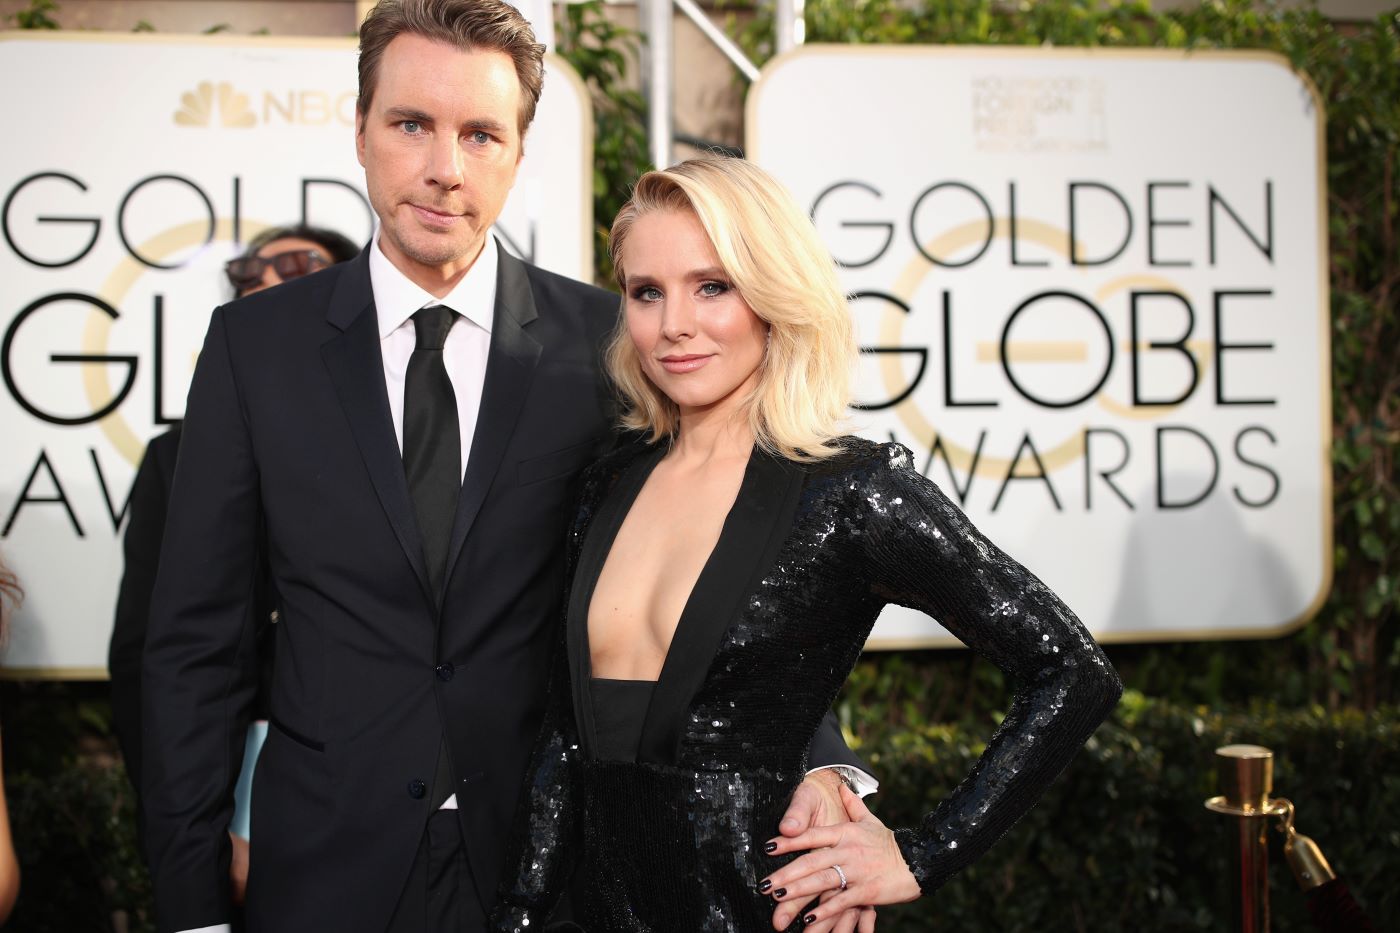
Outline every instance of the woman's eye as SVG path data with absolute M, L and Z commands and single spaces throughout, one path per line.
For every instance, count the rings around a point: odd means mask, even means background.
M 655 301 L 660 299 L 661 295 L 660 290 L 652 286 L 640 286 L 633 291 L 632 296 L 634 299 L 642 301 Z
M 701 293 L 708 297 L 712 297 L 720 295 L 728 291 L 730 287 L 727 283 L 713 281 L 702 283 L 701 289 Z

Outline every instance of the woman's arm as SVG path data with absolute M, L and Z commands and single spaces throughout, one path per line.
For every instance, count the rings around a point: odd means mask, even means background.
M 858 478 L 859 513 L 869 585 L 882 600 L 927 612 L 978 654 L 993 662 L 1017 684 L 1016 694 L 1003 721 L 971 772 L 917 827 L 895 831 L 890 838 L 923 894 L 929 894 L 981 855 L 1029 810 L 1117 702 L 1122 684 L 1104 654 L 1074 614 L 1039 579 L 988 541 L 940 491 L 914 469 L 911 454 L 900 445 L 885 445 L 881 461 Z M 848 886 L 847 896 L 831 899 L 818 910 L 821 915 L 855 900 L 856 888 L 872 880 L 850 876 L 857 852 L 815 851 L 774 874 L 773 888 L 786 887 L 790 898 L 800 895 L 799 878 L 816 873 L 823 889 L 844 855 Z M 833 845 L 830 830 L 819 839 L 780 841 L 778 852 Z M 850 829 L 845 842 L 869 856 L 879 837 Z M 912 893 L 895 884 L 900 895 Z
M 1122 683 L 1100 648 L 1070 609 L 1029 571 L 987 540 L 934 484 L 917 473 L 909 450 L 889 444 L 887 466 L 873 481 L 885 487 L 886 508 L 872 508 L 869 530 L 871 583 L 887 601 L 925 611 L 981 656 L 996 664 L 1018 687 L 1004 720 L 969 775 L 917 828 L 896 831 L 899 846 L 926 895 L 942 885 L 951 875 L 980 856 L 1034 804 L 1117 703 Z

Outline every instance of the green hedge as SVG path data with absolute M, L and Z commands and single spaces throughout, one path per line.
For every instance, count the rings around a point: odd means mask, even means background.
M 7 795 L 16 847 L 21 867 L 20 899 L 6 929 L 44 933 L 116 933 L 154 930 L 151 882 L 138 849 L 133 795 L 123 768 L 88 762 L 46 775 L 29 773 L 7 776 Z
M 1400 852 L 1400 710 L 1386 707 L 1374 713 L 1258 710 L 1224 714 L 1176 706 L 1130 694 L 1038 806 L 982 860 L 927 901 L 882 911 L 881 929 L 899 931 L 1101 931 L 1134 928 L 1142 933 L 1222 929 L 1226 914 L 1224 819 L 1201 807 L 1214 792 L 1213 749 L 1241 740 L 1266 744 L 1277 753 L 1275 790 L 1297 804 L 1299 831 L 1313 836 L 1382 929 L 1400 929 L 1400 890 L 1392 881 Z M 150 883 L 138 856 L 130 792 L 121 768 L 91 760 L 51 771 L 27 771 L 8 777 L 11 813 L 24 875 L 12 929 L 60 933 L 116 930 L 119 915 L 132 933 L 151 929 Z M 905 725 L 867 697 L 881 685 L 858 677 L 838 708 L 858 749 L 883 780 L 873 808 L 890 825 L 912 825 L 964 776 L 997 723 L 993 713 L 952 722 Z M 1310 929 L 1303 902 L 1274 842 L 1274 930 L 1283 933 Z M 63 710 L 73 703 L 48 690 L 42 702 Z M 99 745 L 102 737 L 90 731 L 69 747 Z
M 1271 711 L 1225 714 L 1181 708 L 1128 693 L 1115 716 L 1101 728 L 1037 807 L 981 860 L 926 902 L 882 911 L 886 929 L 905 931 L 1175 931 L 1224 929 L 1228 916 L 1225 818 L 1205 810 L 1202 801 L 1215 794 L 1213 749 L 1234 742 L 1258 742 L 1276 753 L 1275 790 L 1298 805 L 1298 830 L 1314 838 L 1382 930 L 1400 928 L 1400 890 L 1392 882 L 1400 848 L 1400 719 L 1393 708 L 1373 714 Z M 991 716 L 974 722 L 891 729 L 868 738 L 861 751 L 883 779 L 876 810 L 889 825 L 906 825 L 934 806 L 971 767 L 996 723 Z M 1300 893 L 1281 856 L 1277 833 L 1271 833 L 1274 930 L 1279 933 L 1312 929 Z

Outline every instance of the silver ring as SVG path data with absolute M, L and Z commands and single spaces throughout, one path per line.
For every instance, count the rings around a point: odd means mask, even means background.
M 847 889 L 848 885 L 847 877 L 841 867 L 834 864 L 832 867 L 838 875 L 840 883 L 838 888 L 843 891 Z

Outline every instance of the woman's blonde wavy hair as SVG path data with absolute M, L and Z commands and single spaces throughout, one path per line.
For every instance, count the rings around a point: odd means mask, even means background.
M 839 452 L 839 426 L 845 416 L 855 355 L 854 335 L 846 300 L 838 281 L 834 263 L 814 227 L 787 190 L 766 172 L 744 159 L 709 156 L 686 161 L 668 169 L 645 173 L 612 224 L 610 250 L 618 284 L 626 296 L 625 242 L 637 218 L 654 212 L 687 211 L 697 216 L 737 293 L 769 328 L 769 342 L 756 388 L 743 405 L 755 442 L 767 452 L 803 462 L 821 459 Z M 621 421 L 624 428 L 649 433 L 651 442 L 674 437 L 679 429 L 679 408 L 646 377 L 622 314 L 605 352 L 605 366 L 624 403 Z

